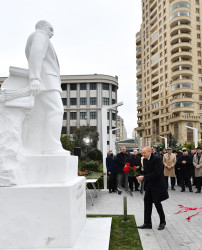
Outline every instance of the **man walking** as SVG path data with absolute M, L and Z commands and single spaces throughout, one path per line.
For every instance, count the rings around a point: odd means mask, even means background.
M 166 188 L 165 179 L 163 172 L 163 168 L 161 164 L 160 158 L 156 155 L 151 153 L 151 148 L 145 146 L 142 150 L 142 154 L 144 157 L 143 163 L 144 165 L 144 175 L 137 177 L 136 177 L 139 183 L 141 183 L 144 179 L 145 183 L 144 186 L 145 190 L 144 203 L 144 223 L 142 226 L 138 226 L 139 229 L 151 229 L 152 227 L 151 214 L 152 216 L 152 208 L 153 202 L 155 206 L 160 218 L 160 223 L 158 229 L 159 230 L 160 230 L 164 229 L 166 224 L 165 217 L 165 216 L 161 202 L 169 198 L 168 193 Z
M 174 153 L 172 153 L 172 148 L 168 147 L 167 149 L 167 153 L 165 155 L 164 153 L 163 159 L 164 169 L 164 173 L 166 182 L 166 186 L 168 190 L 168 179 L 170 176 L 171 180 L 171 189 L 175 191 L 175 171 L 176 157 Z

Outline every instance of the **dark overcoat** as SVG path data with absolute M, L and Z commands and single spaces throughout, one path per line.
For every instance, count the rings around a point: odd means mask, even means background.
M 130 163 L 130 158 L 129 154 L 121 152 L 117 154 L 117 173 L 121 174 L 125 173 L 123 171 L 123 169 L 126 163 Z
M 149 160 L 148 161 L 145 157 L 143 161 L 144 167 L 144 183 L 145 181 L 144 187 L 145 191 L 145 195 L 144 199 L 147 199 L 147 195 L 151 195 L 152 201 L 153 203 L 160 202 L 169 198 L 166 186 L 165 179 L 163 171 L 163 166 L 162 166 L 160 158 L 156 155 L 155 154 L 151 154 L 151 156 Z
M 189 178 L 191 177 L 192 169 L 192 158 L 188 155 L 181 155 L 183 156 L 179 157 L 178 162 L 178 168 L 180 169 L 179 172 L 181 177 Z M 182 161 L 186 161 L 186 164 L 182 164 Z
M 107 173 L 110 172 L 112 173 L 108 176 L 111 178 L 116 178 L 117 176 L 117 163 L 116 156 L 107 156 L 106 161 Z

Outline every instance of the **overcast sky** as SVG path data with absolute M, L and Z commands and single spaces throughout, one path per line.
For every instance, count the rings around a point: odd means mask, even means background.
M 118 102 L 123 101 L 124 105 L 118 108 L 119 114 L 124 120 L 125 125 L 129 138 L 132 134 L 133 128 L 137 126 L 136 97 L 136 90 L 135 86 L 136 80 L 136 59 L 135 34 L 139 31 L 141 22 L 141 0 L 17 0 L 0 0 L 1 11 L 0 20 L 0 76 L 8 76 L 8 72 L 9 66 L 23 67 L 27 68 L 27 63 L 24 52 L 26 41 L 30 33 L 34 31 L 34 27 L 36 22 L 43 19 L 48 21 L 53 25 L 55 35 L 51 40 L 59 59 L 62 74 L 70 75 L 75 74 L 92 74 L 96 73 L 110 75 L 119 77 Z

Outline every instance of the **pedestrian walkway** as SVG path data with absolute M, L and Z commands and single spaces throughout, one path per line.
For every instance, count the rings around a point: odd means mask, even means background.
M 170 198 L 162 203 L 165 211 L 167 224 L 165 229 L 161 231 L 157 230 L 159 223 L 159 217 L 156 211 L 155 207 L 153 207 L 152 222 L 153 226 L 152 230 L 148 229 L 143 230 L 139 230 L 139 232 L 142 244 L 144 250 L 160 250 L 158 249 L 166 250 L 170 249 L 181 250 L 202 250 L 202 212 L 192 218 L 190 222 L 185 219 L 191 215 L 196 213 L 198 211 L 190 211 L 185 213 L 173 214 L 181 209 L 177 205 L 182 205 L 188 207 L 202 207 L 202 193 L 200 194 L 190 193 L 187 188 L 185 192 L 180 192 L 181 188 L 176 187 L 176 191 L 169 190 L 169 194 Z M 98 198 L 94 199 L 94 207 L 91 203 L 90 198 L 87 193 L 87 214 L 102 215 L 118 215 L 123 214 L 123 196 L 127 196 L 128 206 L 128 214 L 133 214 L 135 217 L 137 225 L 143 225 L 143 208 L 144 210 L 143 196 L 138 192 L 133 192 L 133 198 L 124 192 L 120 195 L 113 193 L 109 193 L 106 191 L 100 191 L 98 194 Z

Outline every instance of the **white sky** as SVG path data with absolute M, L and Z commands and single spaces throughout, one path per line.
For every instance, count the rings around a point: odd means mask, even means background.
M 136 57 L 135 34 L 139 31 L 141 22 L 141 0 L 16 0 L 0 0 L 1 11 L 0 20 L 0 76 L 8 76 L 8 72 L 9 66 L 23 67 L 27 68 L 27 63 L 24 52 L 26 41 L 30 33 L 34 31 L 34 27 L 37 21 L 42 20 L 47 20 L 53 25 L 55 35 L 51 40 L 57 53 L 61 69 L 61 74 L 65 74 L 69 75 L 76 74 L 92 74 L 96 73 L 110 75 L 119 77 L 118 102 L 123 101 L 124 105 L 118 108 L 119 114 L 124 120 L 125 125 L 129 138 L 132 134 L 133 128 L 137 126 L 136 97 Z

